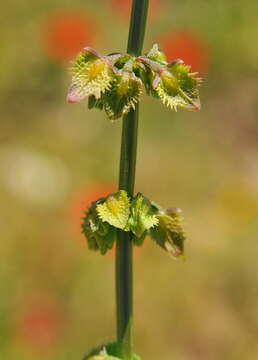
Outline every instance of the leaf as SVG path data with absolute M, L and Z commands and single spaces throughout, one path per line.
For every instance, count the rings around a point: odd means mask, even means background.
M 132 202 L 131 207 L 131 212 L 129 221 L 129 225 L 130 229 L 139 239 L 143 236 L 144 232 L 157 225 L 158 223 L 158 219 L 156 215 L 157 211 L 150 201 L 142 195 L 143 194 L 138 193 Z
M 89 207 L 83 219 L 82 227 L 82 231 L 87 239 L 89 249 L 94 250 L 99 250 L 103 256 L 107 251 L 112 249 L 114 244 L 116 240 L 116 229 L 108 223 L 104 223 L 99 217 L 96 208 L 98 204 L 104 201 L 104 199 L 100 199 L 95 202 L 93 202 L 91 207 Z
M 181 210 L 177 209 L 171 209 L 164 212 L 160 212 L 157 216 L 159 220 L 159 224 L 155 228 L 151 229 L 150 234 L 152 239 L 160 246 L 172 256 L 172 257 L 177 258 L 182 256 L 184 252 L 184 242 L 186 238 L 183 228 L 182 223 L 183 218 L 180 214 Z
M 97 209 L 98 215 L 102 221 L 106 222 L 115 227 L 123 230 L 128 231 L 128 229 L 126 228 L 130 212 L 130 200 L 126 192 L 122 190 L 118 192 L 107 197 L 103 204 L 98 204 Z

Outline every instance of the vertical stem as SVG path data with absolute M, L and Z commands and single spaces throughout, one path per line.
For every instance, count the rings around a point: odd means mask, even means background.
M 133 311 L 133 278 L 132 255 L 132 235 L 130 232 L 118 231 L 117 247 L 116 254 L 116 291 L 117 313 L 117 340 L 120 357 L 126 360 L 131 360 L 133 353 L 132 325 Z M 119 190 L 125 190 L 131 196 L 133 196 L 134 188 L 136 163 L 137 143 L 138 121 L 138 114 L 139 108 L 137 104 L 136 109 L 131 111 L 128 115 L 124 116 L 123 121 L 120 165 Z M 132 55 L 137 56 L 141 54 L 144 38 L 146 23 L 149 0 L 133 0 L 127 52 Z

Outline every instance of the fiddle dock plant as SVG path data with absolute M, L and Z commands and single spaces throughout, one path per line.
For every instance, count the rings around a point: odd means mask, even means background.
M 133 266 L 132 252 L 133 246 L 141 246 L 147 236 L 155 242 L 173 257 L 178 258 L 182 257 L 184 253 L 185 234 L 183 228 L 181 210 L 177 208 L 165 210 L 142 194 L 134 194 L 139 104 L 140 98 L 143 91 L 157 99 L 174 111 L 179 107 L 191 110 L 200 110 L 198 87 L 201 80 L 196 73 L 191 73 L 191 67 L 185 64 L 183 60 L 177 58 L 171 62 L 167 62 L 166 56 L 159 48 L 156 43 L 147 54 L 142 55 L 142 51 L 148 8 L 148 0 L 133 0 L 132 7 L 127 53 L 112 53 L 106 56 L 89 47 L 84 48 L 75 60 L 72 69 L 72 79 L 67 98 L 68 102 L 79 102 L 87 99 L 89 109 L 95 108 L 104 111 L 109 119 L 113 120 L 123 117 L 123 122 L 119 180 L 119 191 L 104 198 L 97 199 L 86 210 L 82 225 L 82 229 L 87 240 L 89 249 L 97 251 L 104 255 L 116 245 L 116 298 L 117 320 L 117 338 L 115 342 L 102 345 L 90 352 L 84 359 L 91 360 L 140 360 L 139 356 L 134 354 L 133 345 Z

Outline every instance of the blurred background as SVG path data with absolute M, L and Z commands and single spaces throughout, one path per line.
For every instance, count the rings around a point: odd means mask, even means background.
M 170 58 L 182 58 L 203 76 L 204 82 L 201 90 L 202 108 L 201 112 L 169 111 L 158 101 L 143 96 L 141 108 L 136 189 L 165 207 L 177 206 L 183 209 L 188 237 L 186 245 L 186 261 L 174 262 L 148 238 L 143 247 L 135 250 L 135 347 L 143 359 L 182 360 L 258 360 L 258 267 L 257 262 L 258 238 L 258 102 L 257 95 L 258 49 L 256 45 L 258 33 L 258 4 L 255 0 L 201 1 L 152 0 L 145 44 L 145 52 L 157 41 Z M 86 104 L 67 104 L 65 100 L 70 78 L 68 70 L 72 58 L 87 44 L 105 54 L 126 49 L 131 0 L 25 1 L 13 0 L 1 3 L 0 64 L 0 95 L 1 111 L 0 134 L 0 193 L 1 205 L 0 228 L 1 233 L 0 292 L 0 358 L 7 360 L 80 360 L 89 349 L 115 337 L 114 268 L 114 253 L 103 256 L 89 251 L 80 231 L 80 219 L 84 210 L 91 201 L 116 189 L 119 161 L 121 120 L 111 123 L 97 110 L 88 111 Z

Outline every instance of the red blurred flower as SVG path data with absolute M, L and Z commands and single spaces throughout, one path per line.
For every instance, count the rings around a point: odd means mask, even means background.
M 208 48 L 204 40 L 198 34 L 188 31 L 183 31 L 179 32 L 172 32 L 161 36 L 158 42 L 161 48 L 166 54 L 169 61 L 178 58 L 182 59 L 187 64 L 192 66 L 192 71 L 198 71 L 201 73 L 206 73 L 208 69 L 209 61 L 209 55 Z
M 88 18 L 78 11 L 73 11 L 71 12 L 61 12 L 50 14 L 43 26 L 42 31 L 42 38 L 44 47 L 49 57 L 60 62 L 65 62 L 70 60 L 86 46 L 91 44 L 94 38 L 96 26 Z
M 130 15 L 131 8 L 132 4 L 132 0 L 112 0 L 111 2 L 113 6 L 121 12 L 126 17 Z M 151 18 L 156 12 L 160 1 L 158 3 L 158 0 L 150 0 L 149 14 Z M 111 0 L 107 0 L 109 1 Z
M 81 228 L 82 218 L 88 206 L 90 206 L 92 201 L 94 201 L 101 197 L 104 197 L 108 195 L 117 191 L 117 186 L 110 184 L 101 183 L 92 184 L 87 186 L 83 186 L 82 188 L 76 190 L 72 195 L 68 212 L 68 214 L 73 232 L 77 233 L 85 242 L 84 236 L 81 232 Z
M 44 297 L 35 297 L 26 302 L 25 300 L 22 305 L 22 310 L 16 325 L 16 332 L 18 339 L 36 348 L 47 350 L 55 344 L 61 337 L 61 331 L 63 327 L 63 318 L 61 314 L 59 306 L 48 298 L 43 296 Z

